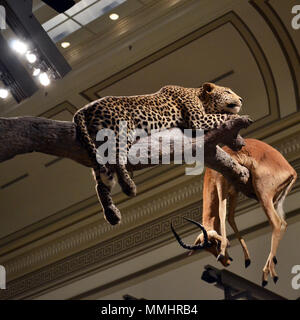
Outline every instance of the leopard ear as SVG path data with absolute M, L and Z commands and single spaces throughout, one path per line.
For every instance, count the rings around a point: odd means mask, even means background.
M 215 85 L 213 83 L 205 82 L 205 84 L 204 82 L 202 86 L 204 90 L 204 91 L 209 93 L 210 92 L 215 88 Z

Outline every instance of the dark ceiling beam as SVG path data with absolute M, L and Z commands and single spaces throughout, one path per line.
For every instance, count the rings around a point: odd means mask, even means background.
M 16 2 L 15 0 L 3 0 L 2 2 L 6 10 L 7 23 L 17 36 L 22 40 L 28 41 L 31 49 L 37 49 L 40 57 L 53 72 L 56 78 L 63 78 L 71 69 L 71 68 L 65 59 L 39 22 L 32 13 L 32 0 L 25 0 Z
M 75 1 L 73 0 L 41 0 L 56 11 L 60 13 L 62 13 L 66 11 L 71 8 L 71 7 L 75 5 Z
M 10 88 L 11 93 L 17 102 L 19 102 L 27 98 L 32 96 L 38 89 L 38 87 L 18 58 L 11 50 L 7 44 L 7 42 L 4 38 L 0 32 L 0 53 L 1 51 L 0 60 L 0 78 L 6 86 Z

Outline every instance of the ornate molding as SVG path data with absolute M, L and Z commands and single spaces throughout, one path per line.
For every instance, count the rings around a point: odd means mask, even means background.
M 113 263 L 117 261 L 120 262 L 128 259 L 137 254 L 135 251 L 146 243 L 149 251 L 154 242 L 161 237 L 168 237 L 170 230 L 170 223 L 172 219 L 175 226 L 179 227 L 185 225 L 190 228 L 182 218 L 184 216 L 194 219 L 199 219 L 200 213 L 200 203 L 195 203 L 187 208 L 167 215 L 142 226 L 135 228 L 123 235 L 118 236 L 92 247 L 82 252 L 73 255 L 62 260 L 12 281 L 8 283 L 7 290 L 0 291 L 0 299 L 10 299 L 18 296 L 30 291 L 52 283 L 66 276 L 69 278 L 78 272 L 87 271 L 86 269 L 97 266 L 97 271 L 107 267 L 108 262 Z
M 0 292 L 0 299 L 6 299 L 29 296 L 37 290 L 45 290 L 48 286 L 69 281 L 71 277 L 76 277 L 95 269 L 99 271 L 109 266 L 131 258 L 141 253 L 141 247 L 143 247 L 142 253 L 161 243 L 165 243 L 170 233 L 169 227 L 171 219 L 175 225 L 184 227 L 186 233 L 192 232 L 188 225 L 183 224 L 182 216 L 200 219 L 201 213 L 201 201 L 197 199 L 191 204 L 181 209 L 176 209 L 166 213 L 167 208 L 176 207 L 196 196 L 201 195 L 202 187 L 201 179 L 198 178 L 187 183 L 181 184 L 175 189 L 158 197 L 147 199 L 138 206 L 124 208 L 124 219 L 121 225 L 117 227 L 123 232 L 104 241 L 103 240 L 105 234 L 110 235 L 113 228 L 105 222 L 94 223 L 84 227 L 79 230 L 38 248 L 32 250 L 5 263 L 8 275 L 18 274 L 17 278 L 8 283 L 8 290 Z M 297 160 L 292 162 L 300 177 L 300 132 L 297 134 L 273 144 L 282 153 L 288 158 L 296 153 L 298 154 Z M 257 204 L 244 197 L 239 197 L 238 215 L 253 209 Z M 62 256 L 66 258 L 50 264 L 46 263 L 56 256 Z M 70 255 L 73 249 L 79 248 L 85 243 L 86 249 Z M 299 189 L 300 182 L 299 178 L 295 190 Z M 143 224 L 144 219 L 153 220 Z M 138 226 L 132 229 L 128 229 L 133 225 Z M 38 270 L 30 272 L 30 269 L 38 269 Z
M 140 222 L 145 220 L 145 217 L 156 217 L 167 210 L 170 206 L 185 202 L 193 196 L 201 195 L 202 191 L 202 177 L 199 179 L 183 186 L 179 186 L 179 190 L 166 193 L 159 197 L 151 198 L 137 206 L 126 208 L 124 208 L 123 213 L 122 224 L 113 227 L 103 220 L 99 222 L 91 224 L 84 228 L 63 238 L 57 240 L 53 243 L 49 245 L 40 247 L 31 251 L 30 252 L 4 263 L 8 277 L 14 277 L 15 274 L 19 274 L 23 270 L 27 270 L 33 266 L 36 265 L 46 264 L 47 260 L 59 255 L 66 255 L 71 251 L 84 245 L 93 242 L 101 242 L 104 234 L 109 233 L 118 229 L 125 229 Z
M 296 102 L 299 110 L 300 106 L 300 98 L 299 94 L 300 90 L 300 57 L 298 51 L 292 38 L 290 34 L 277 11 L 276 11 L 268 0 L 266 1 L 252 0 L 248 2 L 254 7 L 267 23 L 275 37 L 280 46 L 283 53 L 286 59 L 291 75 L 293 82 L 295 97 Z
M 78 222 L 78 229 L 65 235 L 47 242 L 35 248 L 30 247 L 30 241 L 26 242 L 22 250 L 27 252 L 10 259 L 3 263 L 6 267 L 9 278 L 14 279 L 8 283 L 8 289 L 0 292 L 0 299 L 28 297 L 37 291 L 69 281 L 71 277 L 78 277 L 95 269 L 99 271 L 118 262 L 130 259 L 141 251 L 150 250 L 169 236 L 169 224 L 171 220 L 188 233 L 192 230 L 183 224 L 181 217 L 186 216 L 199 219 L 201 212 L 201 204 L 202 178 L 198 178 L 187 183 L 180 182 L 176 190 L 155 191 L 141 201 L 137 198 L 135 204 L 125 201 L 120 204 L 123 208 L 123 216 L 122 225 L 113 228 L 103 220 L 90 223 L 84 226 Z M 256 137 L 263 138 L 269 136 L 278 130 L 299 123 L 299 112 L 285 119 L 277 121 L 279 117 L 277 92 L 271 69 L 261 47 L 251 32 L 239 17 L 234 12 L 230 12 L 198 29 L 168 46 L 83 92 L 91 99 L 97 98 L 96 93 L 100 90 L 153 62 L 162 57 L 226 23 L 231 23 L 240 34 L 252 53 L 260 69 L 269 97 L 270 111 L 271 115 L 264 119 L 259 120 L 257 125 L 251 128 L 251 132 Z M 287 159 L 294 160 L 294 166 L 300 176 L 300 131 L 273 143 L 274 147 L 278 149 Z M 252 210 L 255 205 L 242 195 L 239 199 L 239 214 Z M 62 103 L 40 116 L 51 117 L 65 109 L 66 103 Z M 191 200 L 193 203 L 180 210 L 173 209 Z M 72 113 L 77 110 L 74 106 L 70 106 L 66 109 Z M 272 20 L 274 24 L 280 27 L 278 22 Z M 299 179 L 295 188 L 299 189 Z M 281 32 L 278 28 L 277 33 Z
M 300 150 L 300 134 L 298 133 L 294 135 L 292 135 L 288 138 L 290 139 L 285 139 L 276 143 L 273 145 L 274 147 L 275 148 L 283 154 L 283 156 L 287 158 L 288 159 L 293 159 L 299 156 Z
M 75 106 L 68 101 L 65 101 L 61 103 L 38 115 L 39 117 L 52 118 L 56 115 L 66 110 L 67 111 L 73 116 L 77 109 Z

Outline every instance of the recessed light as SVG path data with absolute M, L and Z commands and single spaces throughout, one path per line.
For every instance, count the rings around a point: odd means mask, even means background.
M 0 88 L 0 98 L 5 99 L 8 97 L 8 90 L 6 89 Z
M 119 19 L 119 15 L 115 13 L 113 13 L 109 15 L 109 17 L 111 20 L 115 20 Z
M 70 42 L 62 42 L 61 45 L 61 47 L 65 49 L 69 47 L 70 46 Z

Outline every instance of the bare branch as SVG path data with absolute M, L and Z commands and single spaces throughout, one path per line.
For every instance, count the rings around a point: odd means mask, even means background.
M 48 154 L 71 159 L 90 168 L 92 164 L 85 149 L 76 137 L 76 128 L 73 122 L 60 121 L 34 117 L 17 117 L 15 118 L 0 118 L 0 162 L 11 159 L 17 155 L 34 152 L 40 152 Z M 242 166 L 219 147 L 216 146 L 221 143 L 227 145 L 234 150 L 240 149 L 243 145 L 243 140 L 238 134 L 240 130 L 249 126 L 252 122 L 246 115 L 227 122 L 219 128 L 207 132 L 204 139 L 205 143 L 205 165 L 222 173 L 228 179 L 236 185 L 242 192 L 248 196 L 253 196 L 253 192 L 251 184 L 249 180 L 249 173 L 248 169 Z M 154 165 L 149 162 L 151 151 L 158 151 L 161 157 L 170 153 L 171 159 L 174 157 L 174 142 L 177 140 L 183 141 L 183 134 L 180 129 L 174 128 L 163 132 L 163 136 L 170 136 L 170 145 L 166 146 L 160 144 L 158 140 L 152 139 L 150 148 L 149 138 L 142 138 L 137 142 L 139 150 L 144 150 L 148 156 L 149 164 L 140 164 L 136 165 L 128 164 L 128 169 L 133 171 L 152 166 Z M 192 148 L 194 153 L 196 149 L 196 144 L 193 140 Z M 162 133 L 158 134 L 161 138 Z
M 61 157 L 69 158 L 85 166 L 91 166 L 91 162 L 86 151 L 81 144 L 76 138 L 76 131 L 75 124 L 71 122 L 53 120 L 35 117 L 18 117 L 14 118 L 0 118 L 0 162 L 10 159 L 20 154 L 35 152 L 40 152 Z

